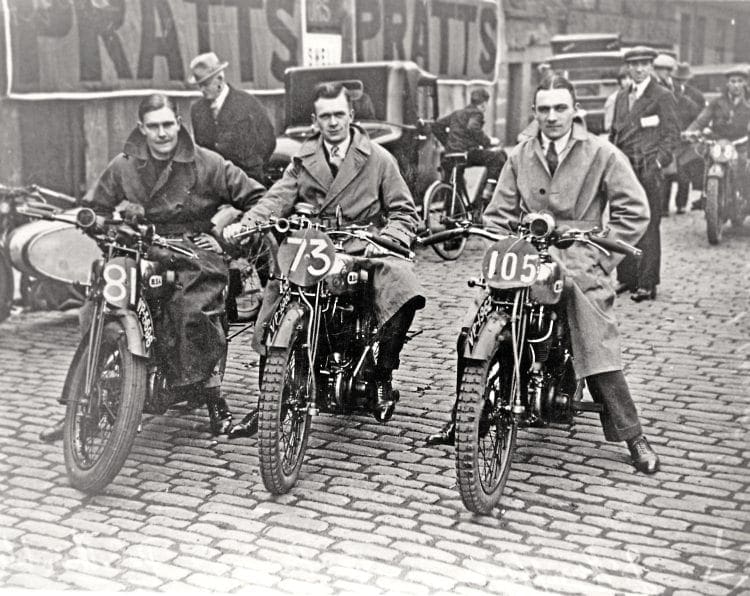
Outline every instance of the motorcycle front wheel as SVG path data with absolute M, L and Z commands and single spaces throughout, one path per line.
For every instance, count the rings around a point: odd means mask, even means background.
M 707 229 L 708 244 L 715 245 L 720 243 L 722 236 L 723 218 L 721 201 L 722 185 L 720 179 L 711 177 L 707 179 L 705 193 L 706 198 L 705 205 L 705 213 Z
M 467 218 L 466 211 L 459 196 L 453 197 L 453 187 L 448 183 L 437 181 L 426 190 L 424 201 L 424 210 L 423 220 L 425 232 L 432 234 L 455 227 L 455 223 Z M 468 241 L 464 236 L 431 245 L 436 252 L 443 260 L 456 260 L 463 252 Z
M 99 356 L 91 372 L 93 378 L 91 393 L 88 399 L 84 396 L 88 355 L 88 335 L 83 338 L 86 348 L 76 352 L 81 355 L 72 362 L 66 398 L 66 410 L 63 441 L 64 445 L 64 458 L 68 477 L 72 486 L 86 493 L 96 494 L 109 484 L 119 472 L 130 452 L 142 415 L 146 393 L 147 373 L 145 362 L 134 356 L 128 349 L 124 328 L 118 320 L 106 324 L 103 330 Z
M 2 246 L 0 246 L 0 323 L 9 316 L 11 310 L 14 294 L 14 273 L 8 255 Z
M 503 343 L 488 361 L 468 363 L 464 368 L 461 379 L 456 418 L 456 469 L 459 491 L 465 507 L 474 513 L 489 514 L 499 501 L 507 481 L 515 448 L 517 432 L 517 423 L 511 412 L 512 396 L 513 360 L 509 343 Z
M 298 330 L 285 348 L 269 348 L 262 377 L 259 422 L 260 464 L 261 475 L 265 488 L 274 495 L 286 494 L 297 482 L 304 457 L 311 423 L 311 418 L 307 408 L 310 390 L 309 372 L 310 368 L 304 330 Z

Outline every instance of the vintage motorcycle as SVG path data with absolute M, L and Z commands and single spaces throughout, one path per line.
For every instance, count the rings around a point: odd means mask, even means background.
M 400 245 L 378 236 L 359 225 L 327 227 L 304 216 L 295 215 L 288 219 L 274 219 L 249 229 L 237 237 L 248 237 L 272 228 L 282 237 L 277 256 L 280 295 L 273 315 L 265 331 L 266 354 L 262 371 L 259 424 L 260 466 L 262 480 L 267 490 L 274 494 L 288 493 L 298 479 L 306 448 L 312 417 L 320 413 L 335 414 L 373 413 L 378 402 L 373 374 L 379 338 L 377 325 L 369 303 L 370 275 L 368 270 L 374 257 L 366 258 L 354 254 L 347 242 L 373 243 L 385 249 L 389 255 L 411 260 L 414 254 Z
M 615 252 L 637 256 L 641 251 L 623 242 L 610 239 L 596 230 L 557 230 L 554 218 L 547 212 L 526 215 L 514 234 L 507 236 L 469 223 L 420 239 L 419 244 L 429 245 L 461 236 L 476 235 L 493 241 L 483 259 L 481 276 L 468 282 L 469 286 L 483 289 L 481 300 L 469 323 L 461 329 L 458 345 L 456 433 L 456 470 L 459 490 L 464 504 L 471 512 L 487 514 L 497 505 L 504 489 L 511 466 L 519 427 L 572 423 L 574 415 L 584 411 L 601 411 L 599 404 L 582 402 L 583 380 L 577 380 L 573 367 L 566 313 L 562 299 L 565 278 L 563 270 L 550 254 L 550 247 L 564 248 L 579 243 L 590 245 L 605 253 Z
M 78 261 L 75 254 L 79 250 L 67 250 L 64 255 L 58 248 L 62 245 L 70 247 L 67 242 L 70 238 L 65 229 L 72 229 L 70 225 L 63 222 L 35 221 L 48 215 L 67 213 L 72 221 L 76 200 L 72 197 L 40 186 L 8 187 L 0 184 L 0 322 L 10 314 L 16 290 L 16 277 L 13 268 L 20 272 L 19 287 L 22 306 L 35 310 L 62 310 L 82 305 L 84 294 Z
M 85 493 L 98 493 L 118 474 L 130 451 L 144 413 L 162 415 L 171 406 L 185 399 L 168 386 L 164 364 L 170 356 L 159 340 L 163 306 L 175 288 L 177 272 L 146 256 L 153 246 L 197 259 L 197 254 L 177 241 L 158 236 L 152 226 L 99 217 L 91 209 L 83 208 L 76 213 L 76 227 L 97 242 L 102 256 L 91 263 L 90 281 L 85 306 L 85 332 L 76 350 L 62 391 L 61 400 L 66 406 L 63 441 L 66 469 L 71 485 Z M 217 313 L 217 322 L 226 328 L 229 322 L 225 313 Z M 53 220 L 60 216 L 47 216 Z
M 684 132 L 682 137 L 696 143 L 696 150 L 705 160 L 704 184 L 705 212 L 708 242 L 713 245 L 721 243 L 724 223 L 729 219 L 733 226 L 739 227 L 750 212 L 750 188 L 743 188 L 743 181 L 748 177 L 737 172 L 740 166 L 738 147 L 748 144 L 748 136 L 744 136 L 733 141 L 724 138 L 716 139 L 711 138 L 708 130 L 703 132 Z

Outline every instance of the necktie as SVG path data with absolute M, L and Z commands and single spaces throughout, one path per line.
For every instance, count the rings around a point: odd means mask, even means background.
M 558 165 L 558 155 L 556 150 L 555 143 L 551 141 L 549 144 L 548 149 L 546 155 L 546 160 L 550 171 L 550 175 L 553 176 Z
M 336 176 L 339 169 L 343 160 L 343 156 L 340 155 L 340 148 L 337 144 L 330 147 L 330 153 L 329 164 L 334 177 Z
M 215 104 L 211 103 L 211 109 L 213 116 L 214 120 L 218 120 L 219 111 L 220 111 L 219 107 Z

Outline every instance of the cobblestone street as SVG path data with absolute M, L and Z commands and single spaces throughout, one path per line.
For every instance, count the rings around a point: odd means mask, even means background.
M 255 594 L 710 594 L 750 594 L 750 219 L 742 230 L 727 229 L 721 246 L 708 247 L 702 212 L 665 218 L 662 280 L 657 301 L 635 304 L 625 296 L 617 301 L 627 375 L 647 434 L 662 461 L 662 471 L 651 477 L 633 472 L 625 445 L 605 443 L 597 415 L 585 413 L 572 428 L 521 430 L 506 493 L 493 516 L 475 516 L 465 511 L 457 490 L 453 448 L 426 448 L 422 439 L 448 419 L 455 379 L 455 340 L 473 293 L 465 281 L 478 273 L 484 245 L 476 239 L 458 262 L 442 262 L 430 249 L 420 251 L 418 271 L 429 292 L 427 308 L 418 314 L 414 328 L 424 331 L 406 346 L 396 380 L 402 397 L 392 422 L 382 426 L 367 418 L 316 417 L 299 484 L 287 495 L 277 499 L 264 490 L 258 468 L 256 439 L 212 440 L 204 410 L 146 418 L 123 470 L 100 496 L 86 497 L 68 485 L 61 445 L 38 442 L 38 431 L 64 411 L 56 401 L 77 340 L 76 313 L 19 313 L 0 325 L 0 387 L 4 414 L 0 419 L 0 590 L 10 593 L 20 588 L 93 591 L 244 592 Z M 224 392 L 237 418 L 257 400 L 257 359 L 245 334 L 232 342 Z

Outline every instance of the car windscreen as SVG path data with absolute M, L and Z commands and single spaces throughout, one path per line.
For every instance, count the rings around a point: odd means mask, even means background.
M 381 66 L 369 68 L 296 69 L 287 73 L 286 96 L 285 100 L 286 112 L 286 127 L 310 125 L 313 111 L 313 101 L 315 85 L 324 82 L 340 82 L 352 92 L 353 107 L 355 114 L 355 120 L 387 120 L 388 72 L 386 68 Z

